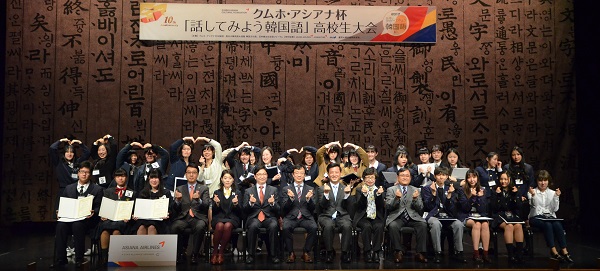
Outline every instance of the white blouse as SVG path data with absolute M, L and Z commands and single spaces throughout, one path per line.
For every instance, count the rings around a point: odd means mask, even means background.
M 555 196 L 555 191 L 548 188 L 543 192 L 536 188 L 534 188 L 535 194 L 533 197 L 528 191 L 527 195 L 529 200 L 530 205 L 530 209 L 529 218 L 540 215 L 548 214 L 553 217 L 557 217 L 555 213 L 559 208 L 559 196 Z

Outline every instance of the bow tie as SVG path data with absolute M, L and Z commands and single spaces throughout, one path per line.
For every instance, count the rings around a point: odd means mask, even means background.
M 117 194 L 122 191 L 125 191 L 126 189 L 126 187 L 121 187 L 123 188 L 116 187 L 116 190 L 115 190 Z

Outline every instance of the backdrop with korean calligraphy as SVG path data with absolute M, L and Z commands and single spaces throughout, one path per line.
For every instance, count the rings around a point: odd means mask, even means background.
M 436 44 L 299 43 L 143 41 L 138 40 L 141 1 L 87 0 L 6 1 L 6 62 L 5 73 L 1 215 L 3 223 L 27 221 L 53 221 L 58 183 L 49 160 L 49 145 L 66 136 L 78 139 L 90 147 L 95 140 L 109 133 L 117 139 L 119 149 L 131 141 L 159 144 L 167 148 L 176 140 L 186 136 L 204 136 L 218 140 L 226 149 L 246 141 L 255 146 L 272 146 L 277 156 L 288 149 L 311 145 L 318 147 L 331 141 L 350 142 L 362 146 L 373 144 L 379 148 L 378 160 L 390 167 L 395 150 L 400 145 L 406 146 L 415 162 L 417 148 L 441 144 L 444 148 L 457 147 L 462 161 L 473 167 L 479 165 L 489 151 L 498 152 L 503 163 L 507 165 L 511 149 L 518 145 L 524 149 L 524 160 L 536 169 L 548 169 L 563 192 L 560 215 L 568 219 L 578 216 L 576 170 L 574 56 L 574 22 L 572 1 L 515 0 L 507 1 L 477 0 L 422 1 L 408 0 L 377 1 L 357 0 L 327 1 L 253 1 L 256 4 L 315 5 L 354 5 L 437 6 L 437 40 Z M 185 3 L 239 4 L 245 1 L 190 1 L 159 1 Z M 194 151 L 196 157 L 200 156 L 199 146 Z

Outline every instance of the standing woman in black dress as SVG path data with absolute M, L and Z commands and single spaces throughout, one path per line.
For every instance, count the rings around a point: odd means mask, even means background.
M 112 175 L 115 169 L 116 165 L 117 148 L 116 141 L 111 135 L 108 134 L 103 137 L 96 140 L 93 144 L 91 152 L 91 155 L 93 159 L 92 178 L 92 182 L 101 186 L 104 190 L 109 186 L 112 180 Z
M 162 174 L 159 169 L 151 169 L 148 176 L 149 180 L 140 192 L 137 198 L 154 200 L 168 198 L 169 202 L 168 215 L 160 220 L 139 219 L 138 217 L 133 216 L 134 223 L 131 230 L 138 235 L 144 235 L 169 234 L 169 216 L 173 213 L 174 205 L 175 204 L 172 196 L 170 190 L 163 186 Z
M 213 254 L 210 261 L 212 265 L 221 265 L 224 261 L 224 250 L 231 238 L 232 230 L 241 226 L 241 222 L 242 212 L 240 202 L 240 192 L 236 187 L 232 171 L 228 169 L 222 171 L 219 187 L 214 193 L 211 203 L 212 213 L 212 218 L 211 225 L 214 230 L 213 241 Z
M 518 215 L 522 204 L 522 198 L 518 194 L 518 190 L 510 178 L 510 175 L 506 170 L 499 175 L 499 184 L 496 189 L 492 194 L 490 202 L 493 214 L 493 229 L 501 228 L 504 232 L 504 238 L 509 258 L 509 262 L 522 262 L 523 244 L 524 236 L 522 227 L 523 223 L 523 219 Z

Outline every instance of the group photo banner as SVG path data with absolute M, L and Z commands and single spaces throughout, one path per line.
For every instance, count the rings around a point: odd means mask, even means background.
M 306 5 L 268 5 L 246 4 L 198 4 L 142 3 L 140 7 L 140 40 L 230 41 L 291 42 L 373 42 L 396 43 L 436 43 L 436 6 L 338 6 Z

